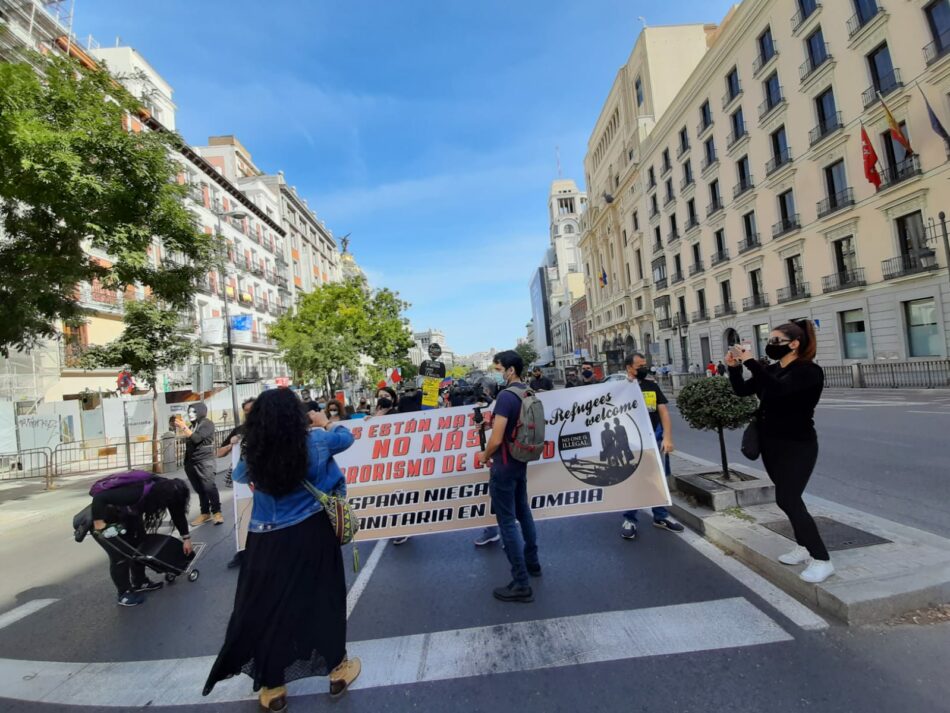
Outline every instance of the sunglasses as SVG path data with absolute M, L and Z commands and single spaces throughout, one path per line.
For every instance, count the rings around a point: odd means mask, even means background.
M 768 340 L 768 344 L 773 345 L 789 344 L 792 340 L 785 338 L 785 339 L 777 337 L 773 337 Z

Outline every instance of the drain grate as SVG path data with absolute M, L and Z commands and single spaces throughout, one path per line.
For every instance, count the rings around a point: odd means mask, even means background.
M 839 551 L 889 543 L 891 541 L 860 529 L 838 522 L 830 518 L 820 516 L 814 518 L 825 545 L 829 551 Z M 793 541 L 794 537 L 791 525 L 787 520 L 765 523 L 760 523 L 765 527 Z

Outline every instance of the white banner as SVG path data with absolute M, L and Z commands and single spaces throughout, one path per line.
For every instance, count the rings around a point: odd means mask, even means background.
M 357 439 L 352 447 L 335 457 L 347 481 L 348 497 L 362 519 L 358 541 L 483 527 L 496 524 L 488 493 L 489 470 L 475 467 L 475 453 L 480 449 L 473 408 L 466 406 L 344 422 Z M 540 393 L 547 421 L 545 451 L 542 459 L 527 466 L 529 498 L 537 520 L 670 504 L 670 497 L 659 451 L 639 386 L 634 382 L 617 381 Z M 490 408 L 482 412 L 490 419 Z

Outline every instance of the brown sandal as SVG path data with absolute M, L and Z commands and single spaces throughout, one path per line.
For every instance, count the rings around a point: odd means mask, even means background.
M 334 698 L 341 696 L 356 679 L 359 675 L 361 671 L 361 662 L 359 658 L 347 658 L 336 667 L 330 674 L 330 695 Z
M 263 687 L 259 695 L 259 702 L 263 710 L 273 713 L 279 713 L 286 710 L 288 706 L 287 701 L 287 690 L 285 686 L 274 688 Z

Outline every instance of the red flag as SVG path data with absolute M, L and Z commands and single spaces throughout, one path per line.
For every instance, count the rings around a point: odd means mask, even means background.
M 876 167 L 878 158 L 873 146 L 870 141 L 865 129 L 862 124 L 861 132 L 862 150 L 865 176 L 870 183 L 874 185 L 876 189 L 880 188 L 882 181 L 881 177 Z

